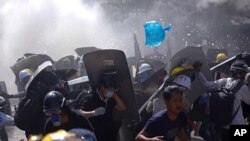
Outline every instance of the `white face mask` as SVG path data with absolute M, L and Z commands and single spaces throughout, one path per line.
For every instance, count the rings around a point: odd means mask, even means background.
M 110 98 L 113 96 L 113 91 L 109 90 L 108 90 L 105 95 L 105 97 Z

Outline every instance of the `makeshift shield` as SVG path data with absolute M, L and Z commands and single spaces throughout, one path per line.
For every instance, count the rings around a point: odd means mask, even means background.
M 73 85 L 82 83 L 86 83 L 90 81 L 89 80 L 87 76 L 82 76 L 84 77 L 81 77 L 68 81 L 68 83 L 70 86 Z
M 78 94 L 84 90 L 90 91 L 91 90 L 88 77 L 86 76 L 82 76 L 84 77 L 79 77 L 71 80 L 67 82 L 69 83 L 68 84 L 70 89 L 71 94 L 73 93 L 76 94 L 72 97 L 75 98 L 77 95 Z
M 70 55 L 68 56 L 63 57 L 57 61 L 53 62 L 55 63 L 53 64 L 56 70 L 71 69 L 77 68 L 76 67 L 74 64 L 74 56 L 72 55 Z
M 226 75 L 230 75 L 230 68 L 232 63 L 238 59 L 243 60 L 247 63 L 248 66 L 250 66 L 250 54 L 248 53 L 244 53 L 240 54 L 236 56 L 234 56 L 226 60 L 215 66 L 210 69 L 213 73 L 214 72 L 216 71 L 225 73 Z
M 54 62 L 53 61 L 48 55 L 42 54 L 38 54 L 36 55 L 32 55 L 24 59 L 17 62 L 13 65 L 12 64 L 11 68 L 16 77 L 18 78 L 19 74 L 20 71 L 24 69 L 30 69 L 34 71 L 38 68 L 38 66 L 42 64 L 43 62 L 48 61 Z
M 179 51 L 172 57 L 170 61 L 171 65 L 170 66 L 171 69 L 177 66 L 179 66 L 180 62 L 184 59 L 186 59 L 190 60 L 190 63 L 194 63 L 193 62 L 198 60 L 199 61 L 203 64 L 201 72 L 206 76 L 207 80 L 212 80 L 212 74 L 209 70 L 208 63 L 206 57 L 202 48 L 200 47 L 186 47 Z M 200 82 L 196 79 L 192 82 L 190 94 L 187 97 L 188 102 L 191 104 L 203 93 L 205 92 L 205 90 Z
M 39 65 L 32 75 L 29 80 L 25 86 L 25 90 L 26 92 L 30 90 L 32 87 L 33 86 L 34 86 L 39 78 L 39 74 L 40 75 L 42 71 L 46 70 L 51 71 L 53 68 L 53 66 L 51 62 L 49 61 L 45 61 L 47 62 L 44 62 L 40 65 Z
M 76 48 L 75 51 L 79 57 L 80 56 L 85 55 L 85 54 L 96 51 L 101 50 L 101 49 L 94 47 L 79 47 L 81 48 Z
M 117 111 L 114 112 L 114 118 L 117 119 L 124 119 L 139 120 L 139 118 L 138 109 L 135 101 L 135 97 L 134 93 L 131 79 L 129 71 L 128 66 L 124 52 L 119 50 L 99 50 L 101 51 L 97 51 L 89 53 L 83 56 L 83 60 L 85 65 L 89 80 L 92 87 L 92 90 L 95 91 L 99 85 L 99 78 L 103 71 L 110 70 L 114 70 L 118 71 L 118 74 L 116 78 L 116 83 L 119 87 L 118 94 L 124 102 L 126 106 L 126 110 L 121 112 Z
M 66 78 L 67 80 L 73 76 L 77 73 L 77 67 L 74 62 L 74 56 L 72 55 L 68 55 L 70 56 L 66 56 L 60 59 L 53 64 L 54 68 L 55 68 L 54 72 L 61 78 Z
M 154 81 L 158 79 L 157 77 L 161 72 L 165 70 L 166 64 L 160 61 L 148 58 L 144 58 L 143 61 L 144 63 L 148 63 L 152 68 L 152 72 L 154 73 L 150 74 L 150 75 L 146 80 L 140 83 L 137 84 L 141 86 L 140 87 L 144 88 L 148 86 Z M 139 77 L 138 75 L 137 73 L 137 77 Z

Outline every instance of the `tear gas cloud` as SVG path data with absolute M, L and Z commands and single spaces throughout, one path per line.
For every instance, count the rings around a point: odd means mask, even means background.
M 189 0 L 191 1 L 181 0 L 170 1 L 160 0 L 155 1 L 147 0 L 125 0 L 108 1 L 100 0 L 28 0 L 23 1 L 15 0 L 2 0 L 0 4 L 0 49 L 2 56 L 0 63 L 0 67 L 1 81 L 5 81 L 10 92 L 15 92 L 14 75 L 10 68 L 18 58 L 22 57 L 24 53 L 28 52 L 35 53 L 46 53 L 55 60 L 67 55 L 74 55 L 74 49 L 78 47 L 89 46 L 94 46 L 100 48 L 109 48 L 121 49 L 125 52 L 127 56 L 134 56 L 133 41 L 133 33 L 137 32 L 138 41 L 143 55 L 151 53 L 153 49 L 144 47 L 144 31 L 143 26 L 144 22 L 154 20 L 159 21 L 164 25 L 171 24 L 173 28 L 167 35 L 164 43 L 159 48 L 161 53 L 170 55 L 169 52 L 174 53 L 185 46 L 201 44 L 204 37 L 208 45 L 220 48 L 225 47 L 225 43 L 232 40 L 233 37 L 228 32 L 228 36 L 218 38 L 213 34 L 222 34 L 218 32 L 214 33 L 213 28 L 223 29 L 224 24 L 228 21 L 237 24 L 249 24 L 249 18 L 250 4 L 249 0 Z M 227 44 L 227 46 L 239 46 L 237 41 Z M 114 7 L 120 4 L 122 7 Z M 102 6 L 106 3 L 106 7 Z

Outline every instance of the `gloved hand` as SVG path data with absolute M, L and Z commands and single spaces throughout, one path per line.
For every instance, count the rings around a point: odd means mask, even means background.
M 7 125 L 14 125 L 14 118 L 8 115 L 1 112 L 0 113 L 0 127 Z
M 105 108 L 103 107 L 99 107 L 95 109 L 93 113 L 95 117 L 96 116 L 97 116 L 105 114 Z

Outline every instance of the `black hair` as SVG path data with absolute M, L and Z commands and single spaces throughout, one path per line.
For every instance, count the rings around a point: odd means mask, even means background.
M 183 91 L 181 87 L 176 85 L 169 85 L 171 86 L 167 86 L 164 90 L 163 96 L 164 100 L 165 100 L 169 101 L 172 97 L 174 93 L 179 93 L 183 94 Z

